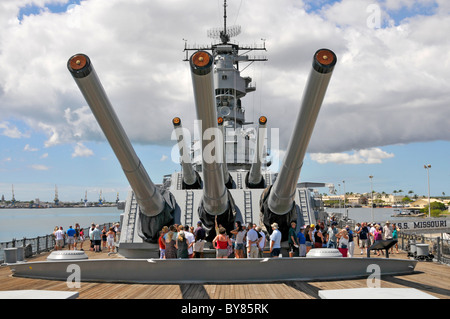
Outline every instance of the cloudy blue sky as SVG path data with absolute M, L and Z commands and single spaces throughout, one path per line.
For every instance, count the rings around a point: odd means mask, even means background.
M 129 189 L 125 176 L 66 67 L 68 57 L 81 52 L 89 55 L 111 101 L 142 162 L 155 183 L 160 183 L 164 175 L 180 169 L 171 159 L 171 118 L 181 116 L 185 127 L 192 130 L 195 117 L 190 75 L 182 50 L 186 40 L 189 45 L 210 43 L 205 31 L 222 25 L 222 1 L 178 0 L 153 1 L 129 0 L 1 0 L 0 7 L 0 193 L 10 200 L 12 184 L 17 200 L 53 200 L 56 184 L 61 200 L 72 201 L 82 199 L 87 190 L 89 200 L 96 200 L 101 190 L 106 200 L 114 200 L 117 193 L 124 200 Z M 308 149 L 300 180 L 340 184 L 345 179 L 346 191 L 370 192 L 369 175 L 373 175 L 373 190 L 389 192 L 400 189 L 422 195 L 427 195 L 427 175 L 423 165 L 430 164 L 431 194 L 450 194 L 450 53 L 450 2 L 446 0 L 327 0 L 228 0 L 228 23 L 241 25 L 243 33 L 233 40 L 242 44 L 266 43 L 268 62 L 251 64 L 242 74 L 253 78 L 257 91 L 248 95 L 243 101 L 248 121 L 256 121 L 261 114 L 268 117 L 269 128 L 280 128 L 279 150 L 273 149 L 273 154 L 282 157 L 293 127 L 290 119 L 296 118 L 314 52 L 323 46 L 332 49 L 339 58 Z

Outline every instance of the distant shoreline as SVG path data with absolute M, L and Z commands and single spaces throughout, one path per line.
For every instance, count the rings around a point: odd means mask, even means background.
M 4 206 L 0 206 L 0 209 L 40 209 L 61 208 L 98 208 L 113 207 L 117 207 L 118 205 L 114 203 L 114 204 L 93 205 L 88 206 L 76 204 L 72 205 L 56 206 Z

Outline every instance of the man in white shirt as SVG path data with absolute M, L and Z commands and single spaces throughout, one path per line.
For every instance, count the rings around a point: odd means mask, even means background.
M 270 251 L 271 257 L 279 257 L 281 249 L 281 241 L 282 237 L 281 233 L 278 229 L 278 227 L 279 227 L 277 223 L 273 223 L 271 226 L 273 231 L 271 235 L 270 236 Z
M 62 226 L 55 232 L 56 250 L 61 249 L 62 249 L 64 242 L 64 235 L 63 228 Z
M 383 234 L 386 240 L 391 240 L 393 237 L 393 231 L 390 225 L 390 222 L 388 221 L 386 221 L 385 226 L 383 228 Z
M 369 234 L 368 239 L 370 239 L 370 241 L 369 246 L 373 244 L 374 242 L 374 236 L 376 228 L 375 227 L 375 223 L 370 224 L 371 228 L 370 226 Z
M 193 258 L 194 257 L 193 246 L 195 242 L 195 236 L 190 231 L 189 232 L 190 228 L 187 224 L 184 229 L 185 229 L 185 237 L 188 241 L 188 254 L 189 258 Z
M 259 235 L 258 245 L 259 251 L 258 256 L 259 258 L 263 258 L 263 253 L 265 245 L 266 239 L 265 233 L 262 230 L 260 226 L 257 226 L 256 229 Z
M 247 233 L 247 258 L 258 258 L 259 249 L 257 245 L 258 241 L 258 235 L 257 231 L 253 228 L 251 228 Z

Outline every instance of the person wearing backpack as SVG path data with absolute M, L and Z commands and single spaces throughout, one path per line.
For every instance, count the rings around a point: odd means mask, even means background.
M 363 248 L 365 248 L 367 253 L 368 244 L 368 240 L 369 230 L 367 227 L 367 223 L 363 222 L 361 226 L 358 232 L 357 232 L 359 236 L 359 241 L 361 252 L 361 256 L 363 253 Z

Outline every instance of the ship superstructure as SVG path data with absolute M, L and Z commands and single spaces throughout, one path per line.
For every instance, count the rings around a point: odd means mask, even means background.
M 227 2 L 224 0 L 224 23 L 223 27 L 211 29 L 207 32 L 208 37 L 220 41 L 220 42 L 206 46 L 190 46 L 185 42 L 184 51 L 186 55 L 185 61 L 189 61 L 189 54 L 198 51 L 207 51 L 211 53 L 214 60 L 214 90 L 217 116 L 221 118 L 221 124 L 224 131 L 225 159 L 229 170 L 244 169 L 249 170 L 254 157 L 256 142 L 256 128 L 252 126 L 253 122 L 246 122 L 245 111 L 242 100 L 247 94 L 256 90 L 251 77 L 241 75 L 243 65 L 246 69 L 251 63 L 268 61 L 266 57 L 261 55 L 253 56 L 248 55 L 254 51 L 266 51 L 265 42 L 259 45 L 242 45 L 230 43 L 231 38 L 238 36 L 241 31 L 241 26 L 227 26 Z M 200 140 L 195 140 L 193 147 L 194 156 L 193 163 L 197 170 L 201 171 L 201 153 Z M 226 181 L 232 184 L 232 179 Z M 267 154 L 267 149 L 262 153 Z
M 221 225 L 228 231 L 234 229 L 236 221 L 260 225 L 268 233 L 272 233 L 271 224 L 277 222 L 285 241 L 291 221 L 297 221 L 298 227 L 325 219 L 318 194 L 313 188 L 330 186 L 322 183 L 298 185 L 300 171 L 312 131 L 337 58 L 332 51 L 325 49 L 318 50 L 313 57 L 313 65 L 304 95 L 299 114 L 284 161 L 277 174 L 268 170 L 268 155 L 267 131 L 270 120 L 261 114 L 258 125 L 246 121 L 243 97 L 256 89 L 250 77 L 241 75 L 242 64 L 268 60 L 264 57 L 251 57 L 246 53 L 257 50 L 266 51 L 265 43 L 259 46 L 242 46 L 231 43 L 230 39 L 240 33 L 240 27 L 227 27 L 226 0 L 224 6 L 224 27 L 208 31 L 209 36 L 221 40 L 215 44 L 204 47 L 190 47 L 185 43 L 186 60 L 190 66 L 200 137 L 192 142 L 184 140 L 181 117 L 173 118 L 173 124 L 180 149 L 182 171 L 165 176 L 161 188 L 151 181 L 143 165 L 134 150 L 104 90 L 89 58 L 82 53 L 69 58 L 68 67 L 117 157 L 132 188 L 125 205 L 120 242 L 120 255 L 132 258 L 143 258 L 156 257 L 159 251 L 157 241 L 162 226 L 177 224 L 195 226 L 200 220 L 208 232 L 208 241 L 215 237 L 215 223 Z

